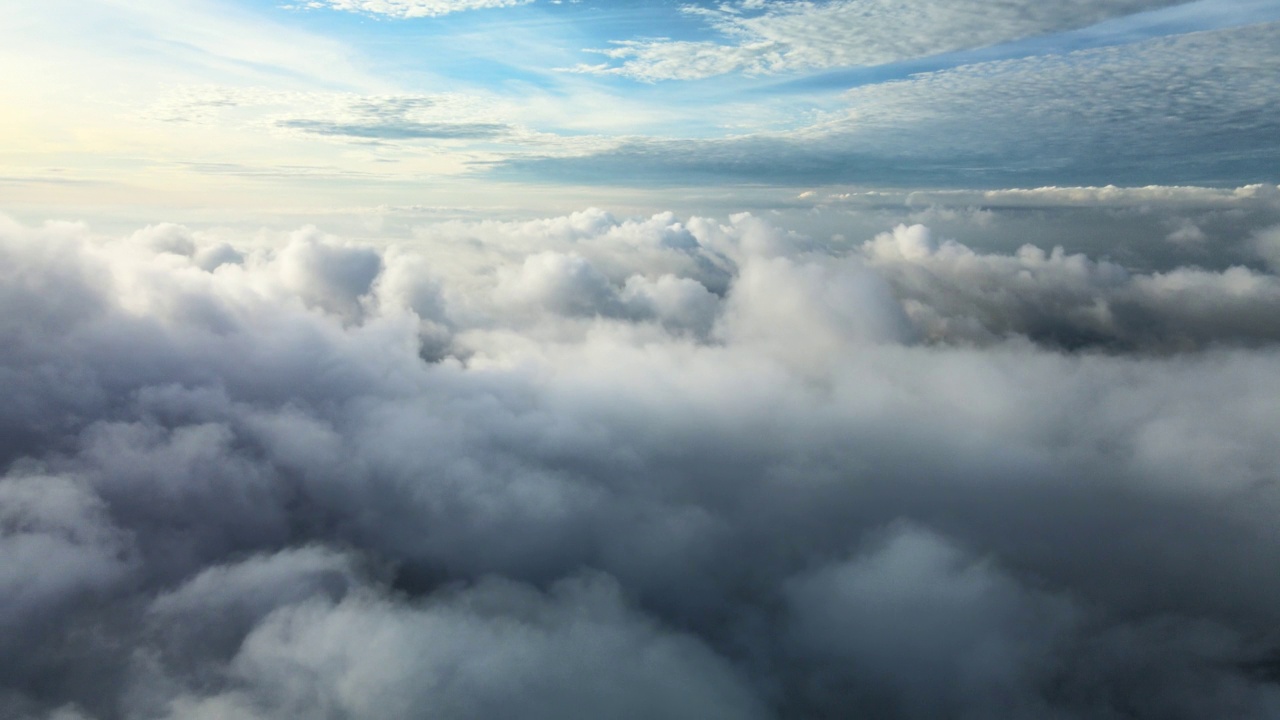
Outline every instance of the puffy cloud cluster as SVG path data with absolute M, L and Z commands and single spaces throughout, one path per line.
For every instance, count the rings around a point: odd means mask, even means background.
M 457 222 L 425 226 L 392 246 L 366 246 L 309 230 L 241 239 L 164 224 L 109 238 L 78 224 L 0 225 L 0 668 L 0 716 L 34 720 L 178 718 L 803 717 L 1267 718 L 1280 713 L 1280 541 L 1276 535 L 1280 359 L 1277 278 L 1256 268 L 1145 273 L 1062 252 L 983 253 L 906 226 L 851 246 L 816 242 L 752 217 L 624 220 L 593 211 L 529 222 Z M 1274 232 L 1250 241 L 1270 259 Z
M 1236 265 L 1218 273 L 1189 266 L 1152 274 L 1131 274 L 1118 264 L 1065 253 L 1060 246 L 1051 252 L 1026 244 L 1013 255 L 982 254 L 954 241 L 935 243 L 927 227 L 902 225 L 862 245 L 866 258 L 892 282 L 917 326 L 929 337 L 947 341 L 982 342 L 1017 334 L 1045 344 L 1074 348 L 1097 345 L 1122 350 L 1174 351 L 1218 344 L 1269 344 L 1280 341 L 1280 277 Z M 1272 246 L 1260 235 L 1260 251 L 1267 252 Z

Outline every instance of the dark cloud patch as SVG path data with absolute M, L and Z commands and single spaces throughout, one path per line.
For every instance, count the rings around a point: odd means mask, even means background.
M 1054 250 L 978 251 L 908 226 L 853 242 L 820 243 L 752 217 L 621 220 L 596 210 L 527 222 L 443 222 L 391 247 L 367 247 L 309 229 L 250 244 L 160 223 L 116 239 L 74 224 L 0 224 L 0 429 L 0 716 L 35 720 L 176 718 L 841 717 L 1269 718 L 1280 705 L 1273 664 L 1280 641 L 1276 403 L 1280 382 L 1271 232 L 1265 225 L 1238 243 L 1261 257 L 1255 268 L 1143 270 Z
M 1192 157 L 1172 152 L 1170 147 L 1152 148 L 1144 154 L 1123 146 L 1119 136 L 1103 151 L 1081 143 L 1048 155 L 1049 150 L 1032 151 L 1036 142 L 1046 140 L 1024 132 L 1025 151 L 1017 155 L 996 149 L 1001 138 L 1011 142 L 1011 135 L 999 136 L 988 128 L 952 128 L 952 135 L 963 133 L 978 137 L 988 148 L 945 147 L 926 159 L 914 151 L 897 151 L 895 147 L 946 134 L 922 129 L 919 136 L 888 139 L 835 135 L 810 137 L 756 137 L 710 140 L 631 139 L 611 149 L 575 156 L 517 157 L 477 168 L 485 174 L 500 180 L 539 180 L 572 184 L 614 185 L 635 184 L 647 187 L 666 187 L 715 182 L 747 185 L 768 184 L 787 186 L 851 184 L 957 188 L 1052 184 L 1065 178 L 1074 183 L 1143 185 L 1165 177 L 1175 182 L 1215 185 L 1230 182 L 1266 182 L 1273 179 L 1269 169 L 1280 156 L 1269 140 L 1277 128 L 1268 126 L 1213 143 L 1233 147 Z M 1111 129 L 1098 127 L 1098 135 L 1111 136 Z

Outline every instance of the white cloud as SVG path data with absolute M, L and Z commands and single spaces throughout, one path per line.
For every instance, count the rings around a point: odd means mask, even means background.
M 1008 2 L 996 4 L 972 1 L 952 2 L 869 0 L 831 0 L 816 2 L 787 0 L 773 3 L 747 2 L 725 3 L 716 8 L 687 7 L 685 11 L 701 16 L 728 41 L 626 40 L 597 51 L 611 62 L 574 68 L 579 72 L 617 74 L 641 80 L 691 80 L 729 73 L 765 74 L 880 64 L 961 49 L 985 46 L 1030 35 L 1085 26 L 1108 18 L 1175 4 L 1180 0 L 1096 0 L 1068 3 Z
M 534 0 L 319 0 L 305 3 L 302 7 L 313 8 L 325 8 L 405 19 L 442 16 L 451 13 L 471 10 L 508 7 L 530 3 Z
M 818 242 L 751 216 L 623 219 L 591 210 L 535 221 L 438 222 L 380 248 L 319 233 L 195 231 L 159 223 L 131 233 L 101 235 L 68 222 L 31 227 L 0 218 L 0 479 L 0 715 L 19 718 L 294 717 L 566 717 L 755 717 L 862 714 L 903 720 L 959 710 L 997 715 L 1012 703 L 1032 717 L 1094 718 L 1125 710 L 1150 717 L 1269 717 L 1279 696 L 1274 680 L 1280 618 L 1274 432 L 1280 383 L 1280 291 L 1275 274 L 1254 269 L 1141 271 L 1063 251 L 978 252 L 907 226 L 862 243 Z M 1061 338 L 1082 328 L 1107 330 L 1068 352 Z M 1170 252 L 1160 235 L 1145 250 Z
M 1257 113 L 1280 89 L 1268 71 L 1280 62 L 1274 53 L 1267 52 L 1280 34 L 1280 24 L 1273 23 L 1238 29 L 1197 33 L 1122 46 L 1081 51 L 1059 56 L 1048 56 L 975 64 L 921 75 L 905 80 L 860 87 L 848 92 L 850 117 L 840 125 L 855 136 L 869 129 L 890 136 L 906 122 L 920 133 L 920 145 L 904 151 L 911 156 L 926 157 L 944 143 L 956 144 L 970 152 L 992 152 L 998 135 L 1022 147 L 1041 142 L 1050 146 L 1034 157 L 1038 163 L 1058 160 L 1052 150 L 1058 146 L 1090 159 L 1084 136 L 1091 138 L 1093 154 L 1125 151 L 1125 144 L 1151 152 L 1170 152 L 1173 138 L 1206 142 L 1224 125 L 1253 139 L 1270 124 Z M 1046 133 L 1019 131 L 1018 125 L 1044 129 Z M 986 129 L 969 123 L 979 117 Z
M 615 314 L 616 293 L 608 279 L 580 255 L 545 252 L 528 256 L 518 270 L 500 269 L 499 282 L 495 292 L 499 302 L 511 305 L 516 312 L 521 308 L 539 308 L 570 315 Z
M 561 179 L 623 177 L 657 184 L 690 183 L 692 178 L 804 185 L 856 183 L 905 187 L 1006 186 L 1025 183 L 1210 184 L 1222 177 L 1265 180 L 1278 152 L 1274 142 L 1280 126 L 1268 110 L 1280 97 L 1280 56 L 1272 51 L 1280 37 L 1280 24 L 1273 23 L 1147 40 L 1127 45 L 967 65 L 854 88 L 844 94 L 845 107 L 792 130 L 708 139 L 631 138 L 615 148 L 583 156 L 532 161 L 512 160 L 508 167 Z M 1064 191 L 1022 190 L 1010 195 L 1063 197 Z
M 1280 185 L 1255 184 L 1233 188 L 1220 188 L 1191 186 L 1099 187 L 1046 187 L 1023 189 L 973 190 L 850 191 L 821 195 L 814 191 L 808 191 L 799 198 L 817 204 L 832 203 L 866 207 L 893 203 L 916 207 L 1054 208 L 1113 208 L 1164 207 L 1188 210 L 1243 208 L 1254 206 L 1280 206 Z
M 1280 325 L 1271 311 L 1280 301 L 1280 281 L 1273 275 L 1233 266 L 1217 273 L 1186 266 L 1165 273 L 1131 274 L 1117 264 L 1068 254 L 1058 247 L 1049 252 L 1028 244 L 1012 255 L 982 254 L 953 241 L 936 244 L 927 228 L 901 226 L 864 244 L 862 253 L 894 286 L 908 312 L 929 338 L 946 342 L 987 342 L 1019 333 L 1040 342 L 1071 347 L 1099 347 L 1116 349 L 1170 351 L 1222 343 L 1268 343 L 1280 340 Z
M 1257 204 L 1280 205 L 1280 186 L 1256 184 L 1230 189 L 1199 187 L 1156 186 L 1122 188 L 1113 186 L 1101 187 L 1015 189 L 987 191 L 973 194 L 957 191 L 953 197 L 976 197 L 979 204 L 996 207 L 1031 207 L 1054 206 L 1110 207 L 1157 206 L 1188 208 L 1239 207 Z M 911 199 L 927 202 L 932 195 L 927 192 Z

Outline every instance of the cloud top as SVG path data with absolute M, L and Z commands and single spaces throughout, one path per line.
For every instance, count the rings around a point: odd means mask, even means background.
M 310 229 L 257 237 L 164 224 L 103 236 L 80 224 L 0 222 L 0 384 L 0 715 L 31 720 L 248 717 L 467 718 L 577 715 L 764 718 L 860 713 L 895 719 L 969 714 L 1020 717 L 1269 717 L 1280 702 L 1276 514 L 1275 394 L 1280 393 L 1280 306 L 1268 215 L 1234 241 L 1251 264 L 1150 271 L 1062 250 L 976 248 L 909 224 L 858 239 L 821 241 L 744 213 L 721 219 L 663 213 L 633 220 L 593 209 L 557 218 L 424 224 L 392 245 L 370 245 Z M 1154 238 L 1150 252 L 1202 252 Z

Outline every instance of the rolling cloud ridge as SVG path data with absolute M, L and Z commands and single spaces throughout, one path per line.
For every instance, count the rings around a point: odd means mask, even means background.
M 972 247 L 907 224 L 850 243 L 818 242 L 754 216 L 622 219 L 593 209 L 554 219 L 437 223 L 393 244 L 367 245 L 305 227 L 267 242 L 163 223 L 114 237 L 77 223 L 0 221 L 0 551 L 0 716 L 26 719 L 547 717 L 802 718 L 840 717 L 1267 718 L 1280 713 L 1280 539 L 1276 535 L 1280 355 L 1274 227 L 1249 236 L 1256 262 L 1214 269 L 1189 264 L 1154 272 L 1031 243 L 1012 253 Z

